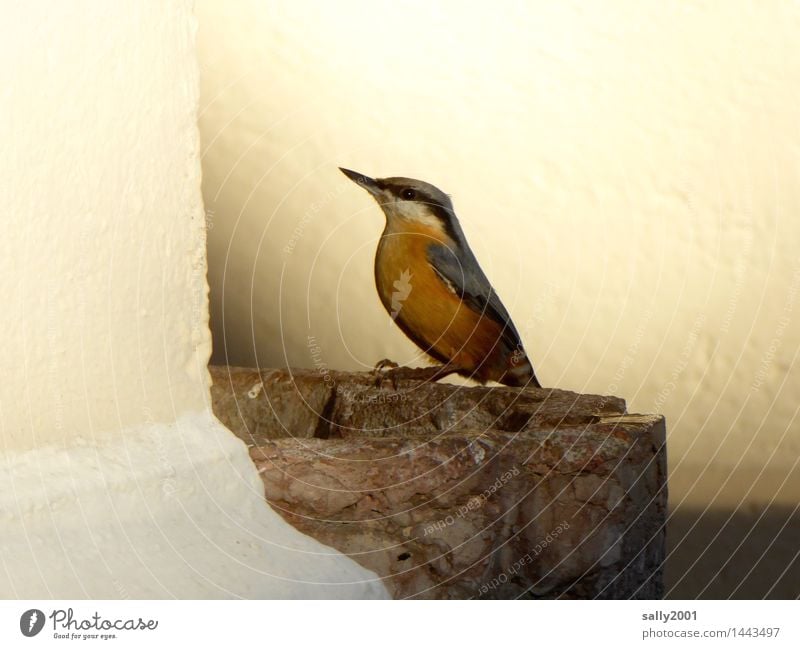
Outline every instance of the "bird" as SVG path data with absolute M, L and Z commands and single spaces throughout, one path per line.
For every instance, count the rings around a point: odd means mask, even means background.
M 411 341 L 441 365 L 430 368 L 401 368 L 387 358 L 376 365 L 376 372 L 389 367 L 395 378 L 415 378 L 436 381 L 452 374 L 458 374 L 484 384 L 491 380 L 512 387 L 541 387 L 511 317 L 484 273 L 468 244 L 449 196 L 433 185 L 423 181 L 402 177 L 374 178 L 340 167 L 342 173 L 369 193 L 378 204 L 385 215 L 385 226 L 377 246 L 374 265 L 375 283 L 380 300 L 392 319 Z

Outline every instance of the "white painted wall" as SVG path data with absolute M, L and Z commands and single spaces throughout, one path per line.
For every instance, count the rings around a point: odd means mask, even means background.
M 669 420 L 671 465 L 688 477 L 711 468 L 726 480 L 733 468 L 773 467 L 787 475 L 800 456 L 798 353 L 800 297 L 800 123 L 796 117 L 800 99 L 800 6 L 795 2 L 642 3 L 632 0 L 596 3 L 506 2 L 467 6 L 464 2 L 226 2 L 200 0 L 201 110 L 205 199 L 210 225 L 210 284 L 217 359 L 242 364 L 314 366 L 307 340 L 313 335 L 329 368 L 367 368 L 386 356 L 412 364 L 417 352 L 383 312 L 372 283 L 372 257 L 384 220 L 370 198 L 337 172 L 338 164 L 376 176 L 403 175 L 425 179 L 451 193 L 468 238 L 515 320 L 544 385 L 624 396 L 633 411 L 661 411 Z
M 3 334 L 0 394 L 0 597 L 38 598 L 386 596 L 376 577 L 336 552 L 296 532 L 265 505 L 261 481 L 242 444 L 210 415 L 207 366 L 211 345 L 208 325 L 204 222 L 200 189 L 195 23 L 190 2 L 86 0 L 79 8 L 70 3 L 30 2 L 6 10 L 0 43 L 0 108 L 0 204 L 4 205 L 0 241 L 0 324 Z

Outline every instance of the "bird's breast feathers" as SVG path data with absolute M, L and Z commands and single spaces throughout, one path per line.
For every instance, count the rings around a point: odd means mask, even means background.
M 427 252 L 430 245 L 451 243 L 444 239 L 441 233 L 420 224 L 415 224 L 403 230 L 386 231 L 380 241 L 376 257 L 375 270 L 376 286 L 383 305 L 398 325 L 413 341 L 430 355 L 443 362 L 453 361 L 465 367 L 476 366 L 487 357 L 500 351 L 498 343 L 502 327 L 484 313 L 476 312 L 463 300 L 453 284 L 442 277 L 430 263 Z

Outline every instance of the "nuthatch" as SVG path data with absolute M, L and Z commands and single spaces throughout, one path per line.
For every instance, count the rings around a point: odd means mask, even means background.
M 436 380 L 455 372 L 484 383 L 490 380 L 517 387 L 527 386 L 540 387 L 511 318 L 480 267 L 466 240 L 448 195 L 432 185 L 418 180 L 399 177 L 374 179 L 341 167 L 343 173 L 371 194 L 386 215 L 386 224 L 378 245 L 375 260 L 375 280 L 381 302 L 404 333 L 427 354 L 442 363 L 440 367 L 407 371 L 403 376 L 418 376 Z

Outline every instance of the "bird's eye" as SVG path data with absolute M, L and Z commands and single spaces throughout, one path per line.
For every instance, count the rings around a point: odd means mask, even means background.
M 416 193 L 413 189 L 409 188 L 405 188 L 407 189 L 403 189 L 401 193 L 401 197 L 405 200 L 412 200 L 416 197 Z

